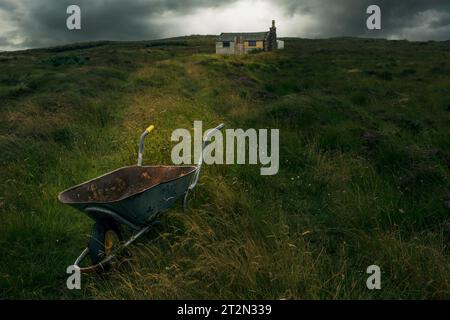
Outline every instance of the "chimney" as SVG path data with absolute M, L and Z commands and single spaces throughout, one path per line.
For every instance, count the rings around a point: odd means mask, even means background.
M 267 49 L 268 51 L 272 51 L 277 49 L 277 37 L 275 24 L 275 20 L 272 20 L 272 26 L 270 29 L 268 39 L 268 44 Z

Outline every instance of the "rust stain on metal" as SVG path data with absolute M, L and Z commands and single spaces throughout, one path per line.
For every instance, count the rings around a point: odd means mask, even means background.
M 75 202 L 110 202 L 125 198 L 153 187 L 163 182 L 170 181 L 190 173 L 196 168 L 194 167 L 172 166 L 162 166 L 146 167 L 134 166 L 120 169 L 116 171 L 101 177 L 85 183 L 72 189 L 67 191 L 63 196 L 66 201 Z

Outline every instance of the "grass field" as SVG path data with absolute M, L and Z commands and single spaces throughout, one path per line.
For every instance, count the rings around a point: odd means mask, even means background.
M 409 42 L 345 38 L 322 40 L 286 39 L 286 49 L 275 53 L 259 53 L 242 56 L 220 56 L 214 54 L 214 37 L 197 36 L 157 41 L 120 43 L 102 42 L 0 54 L 0 298 L 160 299 L 164 298 L 261 299 L 450 299 L 449 231 L 450 224 L 450 42 L 413 43 Z M 90 274 L 82 278 L 82 290 L 69 291 L 66 287 L 66 269 L 86 245 L 92 222 L 85 215 L 59 203 L 56 197 L 61 190 L 119 167 L 136 163 L 138 136 L 151 122 L 158 128 L 146 140 L 144 164 L 170 164 L 171 132 L 177 128 L 192 128 L 194 120 L 203 120 L 205 126 L 212 127 L 224 121 L 229 128 L 280 128 L 280 170 L 276 176 L 260 176 L 260 165 L 228 165 L 206 166 L 190 200 L 188 213 L 184 214 L 179 206 L 164 215 L 161 226 L 132 247 L 132 255 L 106 275 Z M 373 264 L 380 265 L 382 289 L 371 291 L 366 288 L 366 268 Z

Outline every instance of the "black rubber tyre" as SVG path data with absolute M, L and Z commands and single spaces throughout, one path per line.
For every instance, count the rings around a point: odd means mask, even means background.
M 93 225 L 90 239 L 88 244 L 89 254 L 93 265 L 100 263 L 110 252 L 113 246 L 117 246 L 119 241 L 120 242 L 123 240 L 122 233 L 119 226 L 113 221 L 98 221 Z M 115 238 L 115 242 L 111 244 L 111 237 Z

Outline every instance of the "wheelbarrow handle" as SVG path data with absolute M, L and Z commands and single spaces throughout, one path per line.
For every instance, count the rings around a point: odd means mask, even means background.
M 209 143 L 211 139 L 214 134 L 222 129 L 226 125 L 223 123 L 208 131 L 205 137 L 203 142 L 201 154 L 197 163 L 197 169 L 194 175 L 191 185 L 189 186 L 189 190 L 192 190 L 198 182 L 199 175 L 203 162 L 204 156 L 204 152 L 206 147 Z M 141 135 L 139 145 L 138 160 L 137 165 L 142 166 L 143 153 L 144 143 L 145 138 L 150 132 L 154 130 L 155 126 L 151 124 Z
M 140 166 L 142 165 L 143 156 L 144 140 L 147 135 L 155 129 L 155 126 L 153 125 L 148 126 L 146 129 L 141 135 L 139 145 L 138 160 L 137 165 Z
M 190 186 L 189 185 L 189 190 L 192 190 L 196 185 L 198 181 L 200 172 L 204 157 L 204 152 L 206 147 L 210 142 L 211 139 L 214 134 L 222 129 L 225 125 L 224 122 L 213 129 L 209 130 L 205 138 L 204 139 L 202 147 L 202 151 L 197 164 L 197 169 L 194 175 L 193 180 Z

